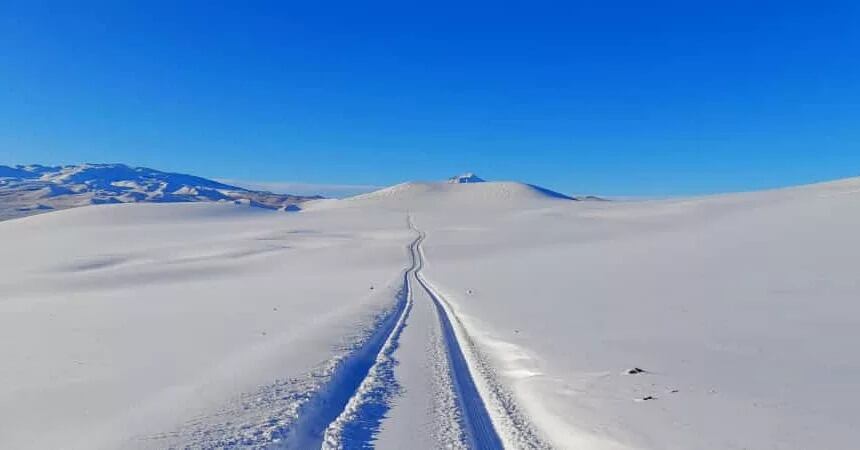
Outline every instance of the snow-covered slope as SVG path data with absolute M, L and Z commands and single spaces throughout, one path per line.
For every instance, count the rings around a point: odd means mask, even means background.
M 488 182 L 476 177 L 472 174 L 453 178 L 447 182 L 407 182 L 372 192 L 344 199 L 327 199 L 310 203 L 305 207 L 315 209 L 341 208 L 348 207 L 385 207 L 402 210 L 409 209 L 420 209 L 428 207 L 449 207 L 488 209 L 515 209 L 519 207 L 532 207 L 576 200 L 563 194 L 533 185 L 517 182 Z M 465 177 L 473 181 L 454 181 Z
M 400 220 L 328 213 L 315 215 L 285 214 L 227 203 L 105 204 L 0 222 L 4 256 L 0 267 L 0 449 L 235 448 L 244 442 L 271 443 L 293 426 L 311 394 L 324 388 L 342 359 L 365 340 L 380 315 L 391 308 L 406 259 L 405 246 L 412 236 Z
M 767 192 L 664 201 L 576 203 L 495 213 L 436 209 L 413 213 L 417 224 L 426 231 L 427 277 L 448 298 L 524 411 L 557 448 L 620 449 L 852 449 L 859 438 L 854 412 L 859 401 L 860 354 L 855 348 L 860 336 L 860 289 L 856 260 L 860 250 L 860 178 Z
M 859 402 L 860 354 L 853 348 L 860 337 L 860 290 L 855 262 L 860 251 L 860 178 L 765 192 L 658 201 L 579 202 L 530 185 L 515 183 L 409 183 L 349 199 L 311 202 L 295 215 L 224 203 L 104 205 L 0 222 L 6 257 L 0 263 L 0 448 L 320 448 L 452 448 L 667 449 L 854 449 L 858 440 L 854 410 Z
M 162 202 L 239 201 L 256 206 L 272 209 L 285 208 L 311 198 L 253 191 L 190 175 L 163 172 L 145 168 L 134 168 L 121 164 L 85 164 L 83 165 L 54 167 L 35 165 L 9 167 L 0 165 L 0 220 L 58 209 L 95 204 L 117 203 Z

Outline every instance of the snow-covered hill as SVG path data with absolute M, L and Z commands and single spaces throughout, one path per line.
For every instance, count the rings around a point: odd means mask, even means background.
M 471 173 L 449 178 L 446 182 L 406 182 L 375 191 L 343 199 L 327 199 L 307 204 L 306 208 L 319 209 L 364 207 L 373 206 L 384 207 L 398 210 L 433 208 L 443 208 L 447 206 L 457 206 L 473 209 L 513 209 L 566 202 L 586 200 L 600 200 L 596 197 L 573 197 L 531 184 L 509 181 L 487 181 Z
M 59 209 L 96 204 L 154 202 L 166 203 L 181 202 L 238 202 L 269 209 L 287 209 L 300 202 L 319 197 L 306 197 L 249 190 L 199 177 L 119 164 L 85 164 L 66 166 L 53 166 L 31 165 L 11 167 L 0 165 L 0 220 Z
M 488 448 L 629 450 L 856 449 L 860 367 L 860 290 L 856 266 L 860 220 L 860 178 L 829 183 L 762 192 L 654 201 L 583 202 L 516 182 L 408 183 L 349 199 L 308 202 L 294 215 L 227 202 L 126 204 L 74 209 L 0 223 L 6 257 L 0 263 L 0 448 L 28 449 L 297 448 Z M 8 173 L 30 172 L 35 169 L 3 168 Z

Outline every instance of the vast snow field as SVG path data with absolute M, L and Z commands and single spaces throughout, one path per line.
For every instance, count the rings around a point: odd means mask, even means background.
M 172 447 L 377 448 L 765 449 L 854 449 L 859 438 L 855 408 L 860 401 L 860 302 L 857 256 L 860 252 L 860 179 L 790 189 L 677 200 L 585 203 L 521 183 L 409 183 L 349 199 L 311 201 L 298 212 L 278 212 L 227 204 L 140 204 L 92 206 L 0 222 L 4 255 L 0 280 L 0 448 L 167 448 Z

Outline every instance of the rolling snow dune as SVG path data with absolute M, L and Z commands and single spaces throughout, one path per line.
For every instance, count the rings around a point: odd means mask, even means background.
M 860 252 L 860 179 L 776 191 L 657 202 L 578 204 L 503 213 L 448 216 L 433 211 L 414 216 L 427 233 L 428 278 L 451 299 L 464 322 L 534 422 L 558 448 L 743 449 L 855 448 L 858 437 L 854 410 L 860 399 L 860 354 L 855 349 L 860 330 L 860 278 L 857 274 L 857 256 Z M 637 367 L 645 372 L 627 374 Z
M 398 221 L 359 222 L 336 214 L 303 217 L 246 207 L 212 204 L 98 206 L 62 211 L 0 223 L 4 252 L 0 289 L 0 357 L 0 448 L 163 448 L 174 445 L 201 445 L 200 436 L 205 431 L 209 443 L 234 444 L 271 430 L 289 425 L 291 410 L 326 376 L 325 363 L 344 353 L 383 309 L 390 306 L 411 235 Z
M 301 208 L 310 210 L 319 209 L 370 207 L 382 207 L 396 210 L 425 209 L 440 205 L 459 208 L 474 208 L 511 209 L 519 207 L 534 207 L 536 204 L 563 200 L 570 201 L 575 199 L 537 186 L 515 182 L 480 182 L 458 183 L 423 182 L 407 182 L 376 191 L 344 199 L 329 199 L 306 202 Z
M 0 448 L 152 448 L 289 447 L 291 442 L 322 442 L 333 447 L 463 448 L 486 437 L 515 448 L 605 449 L 853 449 L 859 439 L 854 411 L 859 401 L 860 278 L 856 267 L 860 246 L 860 178 L 764 192 L 644 202 L 581 202 L 522 183 L 408 183 L 348 199 L 314 201 L 289 214 L 230 204 L 146 204 L 92 206 L 1 222 L 0 233 L 5 253 L 0 273 Z

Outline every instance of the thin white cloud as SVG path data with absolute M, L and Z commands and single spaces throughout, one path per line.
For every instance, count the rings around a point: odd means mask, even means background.
M 306 195 L 320 195 L 332 198 L 341 198 L 377 190 L 382 186 L 368 185 L 336 184 L 323 184 L 281 181 L 252 181 L 229 179 L 217 179 L 219 182 L 249 189 L 273 192 L 283 194 Z

